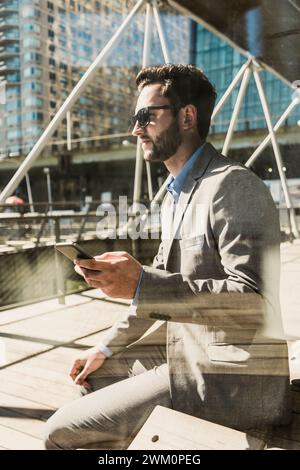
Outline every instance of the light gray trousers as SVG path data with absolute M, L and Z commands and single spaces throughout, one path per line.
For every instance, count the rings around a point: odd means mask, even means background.
M 134 345 L 106 360 L 101 368 L 89 376 L 88 382 L 91 384 L 93 392 L 86 395 L 68 404 L 57 411 L 48 421 L 46 425 L 46 436 L 45 445 L 46 449 L 105 448 L 105 444 L 123 440 L 136 434 L 144 423 L 156 405 L 172 407 L 170 395 L 168 367 L 166 361 L 166 347 L 157 345 Z

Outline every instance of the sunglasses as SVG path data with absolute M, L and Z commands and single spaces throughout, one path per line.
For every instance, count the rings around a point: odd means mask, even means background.
M 133 127 L 135 126 L 136 122 L 138 122 L 139 127 L 143 128 L 147 126 L 150 122 L 150 113 L 152 109 L 174 109 L 174 107 L 170 105 L 160 105 L 162 106 L 156 105 L 158 106 L 152 105 L 154 106 L 150 106 L 142 108 L 138 111 L 136 115 L 132 116 L 131 121 L 131 123 Z

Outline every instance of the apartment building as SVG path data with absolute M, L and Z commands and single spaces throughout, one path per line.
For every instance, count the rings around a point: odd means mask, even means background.
M 6 184 L 23 157 L 27 155 L 45 128 L 89 66 L 112 36 L 136 2 L 132 0 L 4 0 L 0 2 L 0 80 L 5 81 L 5 104 L 0 106 L 0 187 Z M 77 198 L 82 189 L 98 199 L 100 193 L 99 184 L 104 192 L 113 186 L 116 191 L 126 188 L 129 193 L 132 189 L 135 149 L 121 145 L 130 131 L 129 118 L 135 107 L 135 75 L 142 65 L 143 43 L 145 27 L 145 8 L 133 21 L 117 46 L 99 69 L 98 73 L 71 110 L 71 150 L 67 149 L 67 123 L 64 119 L 30 173 L 35 198 L 46 200 L 45 178 L 42 172 L 42 166 L 50 166 L 53 177 L 55 197 L 59 199 Z M 164 8 L 161 12 L 161 19 L 173 61 L 187 63 L 190 55 L 190 20 Z M 153 40 L 151 46 L 151 64 L 164 63 L 156 28 L 153 28 Z M 116 168 L 114 161 L 131 160 L 125 166 L 121 161 Z M 108 175 L 104 181 L 100 180 L 104 171 Z

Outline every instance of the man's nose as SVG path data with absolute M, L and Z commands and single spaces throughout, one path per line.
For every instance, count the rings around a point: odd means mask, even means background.
M 137 120 L 133 128 L 132 133 L 133 136 L 138 136 L 143 133 L 144 129 L 140 126 L 138 121 Z

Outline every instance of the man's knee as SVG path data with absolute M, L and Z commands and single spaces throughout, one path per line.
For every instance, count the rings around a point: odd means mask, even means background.
M 47 422 L 46 425 L 44 441 L 44 445 L 47 450 L 53 450 L 72 449 L 69 431 L 66 425 L 65 427 L 56 416 L 60 413 L 56 412 Z

